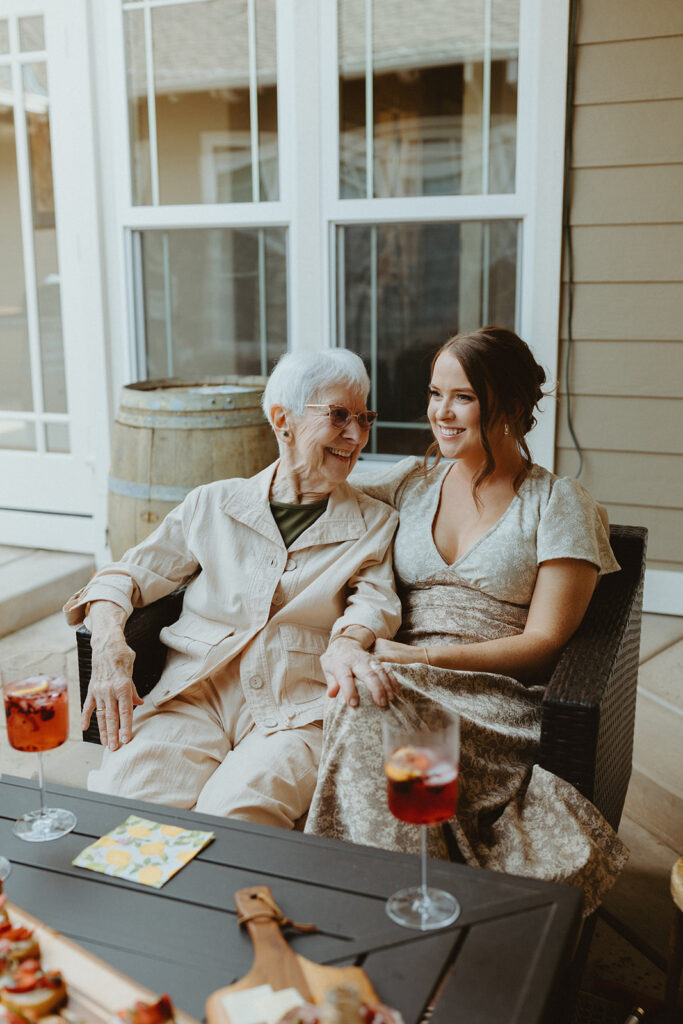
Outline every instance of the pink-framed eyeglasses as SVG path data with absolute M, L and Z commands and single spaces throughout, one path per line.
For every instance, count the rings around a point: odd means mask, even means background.
M 368 410 L 358 413 L 354 413 L 345 407 L 340 405 L 336 405 L 312 403 L 308 403 L 305 408 L 318 408 L 327 410 L 326 415 L 329 415 L 332 425 L 337 429 L 342 429 L 348 425 L 352 419 L 356 419 L 360 428 L 365 431 L 370 429 L 378 416 L 377 412 Z

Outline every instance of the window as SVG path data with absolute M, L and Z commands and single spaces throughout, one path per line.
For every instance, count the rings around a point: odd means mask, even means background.
M 279 173 L 276 8 L 274 0 L 200 0 L 172 3 L 162 0 L 124 1 L 123 11 L 130 160 L 130 252 L 134 293 L 138 372 L 147 377 L 193 377 L 233 373 L 266 374 L 287 346 L 287 227 L 271 224 L 272 207 L 280 197 Z M 155 225 L 155 215 L 163 208 L 164 230 Z M 246 207 L 251 224 L 242 224 Z
M 552 375 L 556 366 L 561 228 L 562 153 L 567 0 L 420 0 L 177 0 L 122 0 L 131 189 L 123 211 L 138 373 L 145 376 L 267 372 L 286 347 L 340 345 L 354 349 L 365 358 L 373 380 L 372 404 L 381 412 L 370 454 L 391 455 L 424 451 L 427 427 L 424 397 L 431 355 L 451 334 L 492 321 L 519 330 Z M 551 410 L 534 437 L 534 455 L 552 466 L 554 418 Z

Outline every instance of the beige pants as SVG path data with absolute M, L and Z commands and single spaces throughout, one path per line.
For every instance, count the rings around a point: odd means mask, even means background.
M 90 772 L 87 783 L 90 790 L 291 829 L 309 807 L 315 787 L 322 743 L 322 722 L 265 736 L 258 730 L 244 700 L 236 666 L 229 666 L 219 683 L 202 681 L 156 710 L 149 698 L 134 713 L 133 739 L 116 751 L 105 750 L 100 768 Z

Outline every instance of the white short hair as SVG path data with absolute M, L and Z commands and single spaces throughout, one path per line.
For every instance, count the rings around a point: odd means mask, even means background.
M 306 404 L 329 388 L 342 385 L 355 391 L 366 402 L 370 387 L 370 381 L 365 367 L 360 357 L 348 349 L 332 348 L 314 351 L 288 352 L 280 358 L 269 378 L 262 397 L 262 405 L 266 418 L 270 421 L 270 410 L 275 406 L 280 406 L 296 415 L 303 415 Z

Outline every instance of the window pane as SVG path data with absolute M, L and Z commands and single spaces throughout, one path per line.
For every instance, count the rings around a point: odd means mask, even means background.
M 124 27 L 129 126 L 131 158 L 132 191 L 134 203 L 138 205 L 151 205 L 152 201 L 150 157 L 149 125 L 146 82 L 146 61 L 144 16 L 142 10 L 132 10 L 124 13 Z
M 34 423 L 18 420 L 0 419 L 0 449 L 36 450 L 35 429 Z
M 9 54 L 9 29 L 7 20 L 0 19 L 0 54 Z
M 0 289 L 0 409 L 32 411 L 33 406 L 29 352 L 25 284 L 16 156 L 15 126 L 13 108 L 0 99 L 0 179 L 4 183 L 0 193 Z M 9 68 L 0 68 L 0 92 L 7 97 L 12 97 L 11 73 Z M 9 436 L 7 426 L 0 423 L 0 432 L 5 439 Z M 11 446 L 5 441 L 1 442 L 2 447 Z
M 48 452 L 61 452 L 68 453 L 70 450 L 69 433 L 69 428 L 67 424 L 57 423 L 45 423 L 46 443 L 46 448 Z
M 56 238 L 49 109 L 46 64 L 26 64 L 23 69 L 24 93 L 28 139 L 33 220 L 33 233 L 37 291 L 44 409 L 49 412 L 67 412 L 59 269 Z
M 493 194 L 515 192 L 518 50 L 519 24 L 519 0 L 492 0 L 492 15 L 490 149 L 489 192 Z
M 391 197 L 514 191 L 518 0 L 457 0 L 447 5 L 438 0 L 339 0 L 340 192 L 341 197 Z M 372 143 L 366 142 L 366 103 L 370 100 L 367 75 L 371 75 Z M 370 28 L 371 68 L 366 65 L 367 24 Z
M 428 224 L 355 225 L 337 228 L 338 283 L 337 287 L 338 343 L 360 354 L 372 372 L 372 404 L 381 416 L 371 438 L 371 451 L 400 454 L 424 452 L 428 444 L 425 394 L 431 360 L 438 347 L 451 335 L 491 322 L 514 328 L 518 221 Z
M 178 3 L 151 8 L 151 47 L 154 73 L 153 122 L 147 92 L 147 61 L 150 47 L 143 12 L 132 10 L 124 14 L 134 198 L 135 205 L 146 205 L 156 201 L 155 168 L 158 164 L 158 202 L 162 204 L 252 202 L 278 199 L 277 82 L 275 0 L 205 0 L 197 3 Z M 250 78 L 250 57 L 253 53 L 256 77 Z M 257 177 L 253 176 L 253 161 L 258 162 Z
M 267 374 L 287 347 L 286 260 L 286 229 L 279 228 L 146 231 L 139 233 L 147 377 L 154 378 L 178 377 L 185 380 L 230 374 Z
M 276 26 L 275 0 L 259 0 L 255 4 L 256 26 L 257 104 L 258 129 L 260 201 L 275 201 L 279 199 L 277 87 Z
M 23 52 L 28 52 L 41 50 L 45 49 L 44 28 L 43 16 L 31 16 L 19 18 L 19 32 L 20 50 Z

